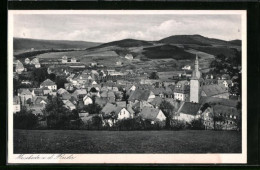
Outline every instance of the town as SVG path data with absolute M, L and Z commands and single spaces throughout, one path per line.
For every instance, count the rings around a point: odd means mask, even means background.
M 200 72 L 200 57 L 197 53 L 193 65 L 185 65 L 182 69 L 174 72 L 178 74 L 170 74 L 172 78 L 162 79 L 160 72 L 154 71 L 149 71 L 138 69 L 126 69 L 122 66 L 121 69 L 105 67 L 97 62 L 93 62 L 84 64 L 78 59 L 74 57 L 66 56 L 59 58 L 43 60 L 35 57 L 14 60 L 14 93 L 13 102 L 14 124 L 14 128 L 45 129 L 113 129 L 113 128 L 130 130 L 151 129 L 163 129 L 165 128 L 178 130 L 187 128 L 191 129 L 208 130 L 241 130 L 241 95 L 239 87 L 241 86 L 241 68 L 231 66 L 231 70 L 237 71 L 236 75 L 226 68 L 206 73 Z M 217 68 L 223 57 L 219 56 L 211 64 Z M 126 54 L 123 58 L 130 60 L 134 60 L 133 54 Z M 32 118 L 22 118 L 18 115 L 32 115 Z M 122 65 L 119 60 L 116 65 Z M 18 123 L 22 120 L 28 122 Z M 142 122 L 146 122 L 144 126 Z

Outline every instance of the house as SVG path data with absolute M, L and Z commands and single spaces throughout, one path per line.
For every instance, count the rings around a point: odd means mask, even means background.
M 115 93 L 112 91 L 108 91 L 107 94 L 107 100 L 112 103 L 114 103 L 116 99 Z
M 220 86 L 223 85 L 227 88 L 231 86 L 233 86 L 233 84 L 231 80 L 217 80 L 219 86 L 220 84 Z
M 76 98 L 73 96 L 72 95 L 69 99 L 69 101 L 71 101 L 76 107 L 78 105 L 78 101 L 77 98 Z
M 93 103 L 93 101 L 87 94 L 83 99 L 84 105 L 88 105 Z
M 51 91 L 48 87 L 45 87 L 41 88 L 43 92 L 43 95 L 47 95 L 51 93 Z
M 83 97 L 88 94 L 87 93 L 86 89 L 78 89 L 74 91 L 72 95 L 73 96 L 78 99 L 80 98 L 84 98 Z
M 37 58 L 33 58 L 35 59 L 31 60 L 31 64 L 35 65 L 35 64 L 39 63 L 39 59 Z
M 200 108 L 200 104 L 198 103 L 186 102 L 182 102 L 182 103 L 178 111 L 177 112 L 177 119 L 180 120 L 187 122 L 191 122 L 192 120 L 197 119 L 200 117 L 199 112 Z
M 97 66 L 97 63 L 95 62 L 91 62 L 90 64 L 92 67 Z
M 100 97 L 100 95 L 99 91 L 97 91 L 95 87 L 93 87 L 89 90 L 89 94 L 88 95 L 92 97 L 94 96 L 99 97 Z
M 62 59 L 62 63 L 67 63 L 68 61 L 68 57 L 67 56 L 63 56 Z
M 129 60 L 133 60 L 133 55 L 131 54 L 126 54 L 125 58 Z
M 21 74 L 25 69 L 22 63 L 18 60 L 16 66 L 16 72 L 19 74 Z
M 184 70 L 191 70 L 191 66 L 189 65 L 185 65 L 185 66 L 181 68 Z
M 28 103 L 28 100 L 32 100 L 33 96 L 31 91 L 28 89 L 18 89 L 18 96 L 19 96 L 21 100 L 21 104 L 23 104 L 24 105 Z
M 75 110 L 76 108 L 76 107 L 71 101 L 67 100 L 63 100 L 64 106 L 65 107 L 69 109 L 70 110 Z
M 132 106 L 132 108 L 135 112 L 139 112 L 145 107 L 155 108 L 154 107 L 154 106 L 146 101 L 138 101 L 134 103 L 130 102 L 130 104 L 128 105 Z
M 115 109 L 115 113 L 117 116 L 117 120 L 128 119 L 129 118 L 133 118 L 133 116 L 127 109 L 123 107 L 122 109 L 122 107 L 118 107 Z
M 144 101 L 151 102 L 155 97 L 154 93 L 152 91 L 148 90 L 145 90 L 137 89 L 131 93 L 129 97 L 128 101 L 136 103 L 134 102 L 138 101 Z
M 44 106 L 46 105 L 48 100 L 47 97 L 48 96 L 36 96 L 34 99 L 33 103 L 35 104 L 33 105 Z
M 68 92 L 68 91 L 62 88 L 61 88 L 57 90 L 58 95 L 62 95 L 63 93 Z
M 126 101 L 117 101 L 116 104 L 117 107 L 126 107 L 127 106 Z
M 54 82 L 49 79 L 47 79 L 40 84 L 40 88 L 42 88 L 46 87 L 50 89 L 51 90 L 57 90 L 57 86 Z
M 43 96 L 44 94 L 43 89 L 33 89 L 32 94 L 34 96 Z
M 22 80 L 21 84 L 31 85 L 33 83 L 31 81 L 27 80 Z
M 155 88 L 151 90 L 154 94 L 156 96 L 160 96 L 158 97 L 164 98 L 165 96 L 166 90 L 163 88 Z
M 18 96 L 14 96 L 13 99 L 13 113 L 15 113 L 20 112 L 21 108 L 20 103 L 20 98 Z
M 231 107 L 226 105 L 218 104 L 214 104 L 216 105 L 209 106 L 209 107 L 205 109 L 201 115 L 202 118 L 206 129 L 214 129 L 214 121 L 213 116 L 219 117 L 219 119 L 217 120 L 215 120 L 215 127 L 216 129 L 229 130 L 236 130 L 240 127 L 238 125 L 241 120 L 241 112 L 238 111 L 236 107 Z
M 65 89 L 69 91 L 73 91 L 74 89 L 74 87 L 72 83 L 65 83 L 64 85 Z
M 115 111 L 117 107 L 114 105 L 110 103 L 107 103 L 103 108 L 101 111 L 102 114 L 106 115 L 110 114 L 110 113 Z
M 211 85 L 202 86 L 201 92 L 201 96 L 211 97 L 222 98 L 229 99 L 229 95 L 228 88 L 222 85 L 213 84 Z
M 65 92 L 61 94 L 61 99 L 64 100 L 68 100 L 72 97 L 70 93 L 69 92 Z
M 139 114 L 142 119 L 151 121 L 151 124 L 154 124 L 156 122 L 161 122 L 166 120 L 166 116 L 164 114 L 161 110 L 156 108 L 144 107 L 140 113 L 141 114 Z
M 25 64 L 30 64 L 30 59 L 28 58 L 25 59 Z
M 116 64 L 116 65 L 121 66 L 122 66 L 123 63 L 121 61 L 117 61 Z
M 156 108 L 160 108 L 159 107 L 163 100 L 162 98 L 157 96 L 158 97 L 156 97 L 149 103 L 152 105 Z
M 108 102 L 108 100 L 103 98 L 98 97 L 95 99 L 95 103 L 102 107 L 103 108 Z
M 174 98 L 182 101 L 189 101 L 190 85 L 189 81 L 185 80 L 181 81 L 177 81 L 179 82 L 175 85 L 174 94 Z
M 74 56 L 71 60 L 71 63 L 77 63 L 77 60 Z
M 87 112 L 83 112 L 79 113 L 79 118 L 82 118 L 90 116 L 89 115 L 89 113 Z
M 35 66 L 35 68 L 40 68 L 41 67 L 40 63 L 36 63 Z

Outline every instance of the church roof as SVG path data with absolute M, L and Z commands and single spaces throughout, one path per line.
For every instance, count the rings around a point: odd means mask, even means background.
M 217 95 L 219 94 L 228 93 L 228 89 L 226 87 L 214 84 L 210 85 L 202 86 L 202 92 L 203 90 L 208 97 Z

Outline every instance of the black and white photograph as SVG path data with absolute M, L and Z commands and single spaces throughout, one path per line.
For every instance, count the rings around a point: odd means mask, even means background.
M 247 68 L 246 43 L 246 11 L 240 10 L 113 10 L 18 10 L 10 10 L 8 14 L 8 96 L 8 163 L 246 163 L 247 112 L 246 73 Z

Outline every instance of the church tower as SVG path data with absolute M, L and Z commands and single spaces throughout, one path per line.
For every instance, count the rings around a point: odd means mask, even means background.
M 200 84 L 201 72 L 199 70 L 199 62 L 197 54 L 196 55 L 195 66 L 193 72 L 192 71 L 192 76 L 190 82 L 190 102 L 199 103 L 200 95 Z

